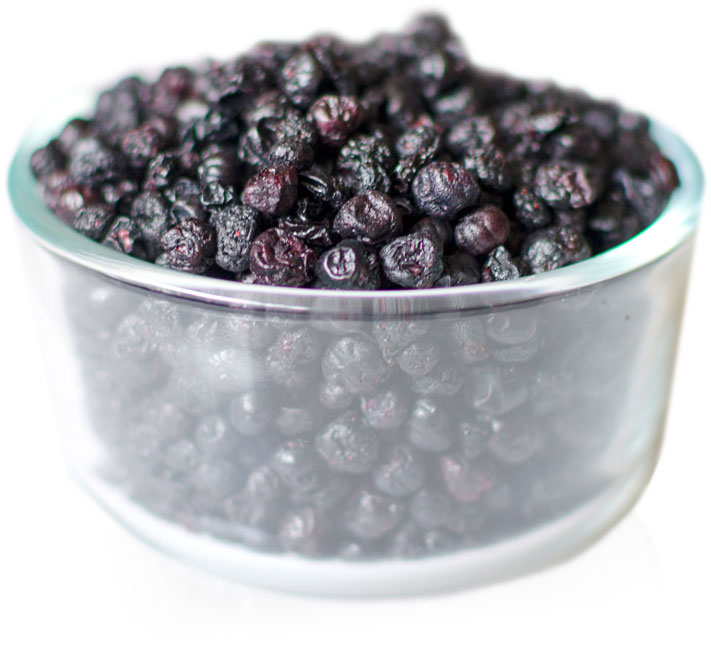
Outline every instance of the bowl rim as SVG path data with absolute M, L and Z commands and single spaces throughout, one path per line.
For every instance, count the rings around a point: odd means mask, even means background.
M 34 122 L 22 139 L 10 166 L 8 180 L 9 196 L 17 218 L 42 247 L 63 259 L 103 276 L 131 286 L 178 298 L 222 307 L 286 313 L 333 314 L 342 317 L 421 315 L 498 308 L 563 295 L 576 294 L 582 289 L 631 273 L 668 255 L 689 239 L 696 228 L 704 184 L 703 174 L 699 161 L 689 146 L 676 134 L 656 121 L 650 123 L 650 135 L 676 166 L 681 183 L 658 218 L 635 237 L 609 250 L 585 260 L 553 271 L 531 275 L 515 280 L 445 288 L 362 291 L 273 287 L 213 278 L 167 269 L 108 248 L 82 235 L 62 222 L 43 202 L 29 165 L 31 154 L 52 139 L 70 118 L 89 114 L 95 94 L 84 91 L 58 100 Z

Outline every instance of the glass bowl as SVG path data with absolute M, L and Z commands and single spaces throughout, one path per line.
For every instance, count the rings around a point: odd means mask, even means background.
M 657 221 L 630 241 L 581 263 L 518 280 L 474 286 L 423 290 L 341 292 L 254 286 L 167 270 L 109 250 L 68 228 L 44 206 L 29 168 L 30 153 L 49 139 L 67 119 L 91 107 L 89 93 L 56 105 L 25 137 L 11 167 L 9 185 L 35 287 L 68 459 L 75 476 L 97 501 L 132 532 L 164 552 L 229 578 L 294 592 L 341 595 L 396 595 L 444 590 L 499 580 L 546 566 L 583 549 L 618 521 L 633 505 L 652 474 L 660 449 L 703 183 L 699 164 L 689 148 L 668 130 L 654 123 L 652 136 L 677 167 L 682 183 Z

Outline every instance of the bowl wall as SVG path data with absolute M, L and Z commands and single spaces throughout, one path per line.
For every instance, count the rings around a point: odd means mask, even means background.
M 537 566 L 570 540 L 584 544 L 626 509 L 651 474 L 660 445 L 692 247 L 690 240 L 666 257 L 624 276 L 580 290 L 508 307 L 393 318 L 356 319 L 227 308 L 167 296 L 121 283 L 66 261 L 30 242 L 28 249 L 39 286 L 39 302 L 63 423 L 69 462 L 83 483 L 124 522 L 161 547 L 229 575 L 251 578 L 251 556 L 264 563 L 265 583 L 298 590 L 330 591 L 335 580 L 325 572 L 337 565 L 343 580 L 339 592 L 408 591 L 382 573 L 366 586 L 368 566 L 392 562 L 412 571 L 404 579 L 411 588 L 422 573 L 424 588 L 433 584 L 421 559 L 435 560 L 446 569 L 461 561 L 456 578 L 434 577 L 439 586 L 461 581 L 462 574 L 479 579 Z M 277 561 L 289 571 L 273 583 L 269 575 Z

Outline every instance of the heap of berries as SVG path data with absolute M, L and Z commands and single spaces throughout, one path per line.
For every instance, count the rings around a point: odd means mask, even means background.
M 504 280 L 551 270 L 582 260 L 631 238 L 657 218 L 678 183 L 675 168 L 649 137 L 647 118 L 553 85 L 519 80 L 473 66 L 443 18 L 426 14 L 397 34 L 378 35 L 365 44 L 351 44 L 329 35 L 298 43 L 262 43 L 232 61 L 166 69 L 154 83 L 130 76 L 100 95 L 91 118 L 70 120 L 59 136 L 33 154 L 30 164 L 47 205 L 64 221 L 90 238 L 126 254 L 181 271 L 258 284 L 339 289 L 428 288 Z

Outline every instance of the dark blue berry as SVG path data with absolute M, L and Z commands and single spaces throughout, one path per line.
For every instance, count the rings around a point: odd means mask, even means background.
M 346 336 L 332 344 L 325 353 L 322 360 L 322 369 L 324 377 L 331 383 L 341 385 L 350 392 L 356 394 L 365 394 L 370 393 L 387 378 L 390 372 L 388 366 L 382 358 L 379 349 L 373 341 L 362 336 Z
M 565 161 L 560 162 L 554 161 L 542 165 L 537 169 L 534 182 L 536 194 L 552 207 L 564 209 L 586 207 L 590 205 L 601 195 L 603 187 L 602 175 L 598 169 L 590 165 Z
M 251 247 L 259 232 L 259 223 L 256 211 L 246 206 L 239 204 L 232 204 L 212 212 L 210 222 L 215 228 L 217 239 L 217 247 L 215 259 L 216 264 L 227 271 L 241 273 L 249 268 Z
M 483 282 L 503 281 L 516 279 L 526 275 L 527 271 L 526 265 L 522 261 L 515 257 L 507 250 L 505 246 L 499 246 L 490 253 L 482 268 L 481 275 Z
M 410 405 L 409 395 L 399 386 L 384 386 L 375 392 L 361 397 L 360 406 L 365 422 L 372 427 L 379 430 L 394 430 L 403 424 L 407 417 Z
M 344 520 L 347 530 L 361 540 L 369 541 L 380 539 L 393 530 L 400 522 L 405 512 L 405 508 L 401 502 L 375 492 L 365 489 L 358 492 L 351 500 L 345 512 Z
M 378 191 L 368 191 L 361 195 L 355 196 L 346 202 L 340 209 L 333 221 L 333 230 L 344 238 L 355 238 L 369 244 L 377 244 L 390 241 L 402 232 L 402 220 L 398 208 L 389 196 Z
M 462 210 L 475 204 L 479 194 L 479 188 L 476 182 L 460 164 L 438 161 L 427 165 L 418 172 L 411 185 L 412 195 L 418 208 L 425 214 L 440 219 L 452 220 Z
M 488 253 L 496 247 L 504 244 L 508 238 L 510 227 L 508 218 L 502 210 L 492 205 L 487 205 L 465 216 L 460 220 L 455 229 L 455 241 L 459 247 L 472 255 L 482 255 Z
M 426 478 L 425 462 L 422 456 L 416 451 L 405 445 L 395 445 L 386 452 L 378 465 L 373 472 L 373 481 L 376 488 L 382 492 L 391 496 L 398 497 L 408 496 L 423 486 Z
M 285 215 L 290 210 L 296 199 L 298 179 L 298 175 L 293 166 L 277 166 L 261 170 L 258 174 L 252 177 L 246 184 L 241 198 L 245 204 L 268 216 L 278 216 Z
M 146 257 L 146 253 L 142 241 L 142 233 L 136 222 L 131 218 L 124 216 L 119 216 L 110 225 L 101 243 L 125 254 L 134 256 L 142 259 Z
M 288 286 L 303 286 L 313 278 L 316 261 L 314 251 L 301 240 L 281 228 L 271 228 L 258 236 L 252 244 L 250 252 L 250 269 L 257 277 L 258 281 L 264 284 Z
M 316 275 L 324 287 L 339 289 L 374 289 L 378 287 L 380 281 L 377 273 L 371 268 L 367 250 L 360 241 L 352 240 L 345 240 L 323 254 L 316 265 Z
M 193 219 L 188 219 L 167 231 L 160 240 L 167 257 L 168 267 L 191 273 L 202 273 L 208 268 L 214 259 L 215 247 L 215 236 L 214 229 L 206 223 Z
M 359 126 L 365 117 L 363 108 L 355 97 L 347 96 L 325 95 L 314 102 L 309 109 L 308 117 L 315 127 L 321 141 L 324 145 L 335 146 L 341 145 Z
M 533 273 L 548 271 L 588 258 L 591 254 L 591 248 L 583 235 L 569 228 L 549 228 L 535 232 L 528 237 L 522 247 L 522 258 Z
M 326 427 L 315 439 L 315 448 L 331 470 L 356 474 L 362 474 L 368 472 L 377 460 L 378 452 L 378 440 L 370 429 L 364 426 L 357 412 L 351 411 L 341 416 Z
M 440 401 L 428 398 L 422 398 L 415 403 L 408 422 L 407 437 L 414 446 L 426 451 L 439 452 L 447 450 L 453 442 L 450 417 L 448 411 Z
M 403 287 L 423 288 L 432 287 L 442 274 L 444 268 L 441 243 L 434 240 L 431 235 L 422 232 L 395 238 L 380 249 L 380 255 L 384 276 L 396 285 Z
M 107 205 L 101 204 L 89 204 L 80 208 L 76 213 L 72 223 L 74 228 L 91 239 L 100 240 L 104 237 L 115 217 L 114 210 Z

